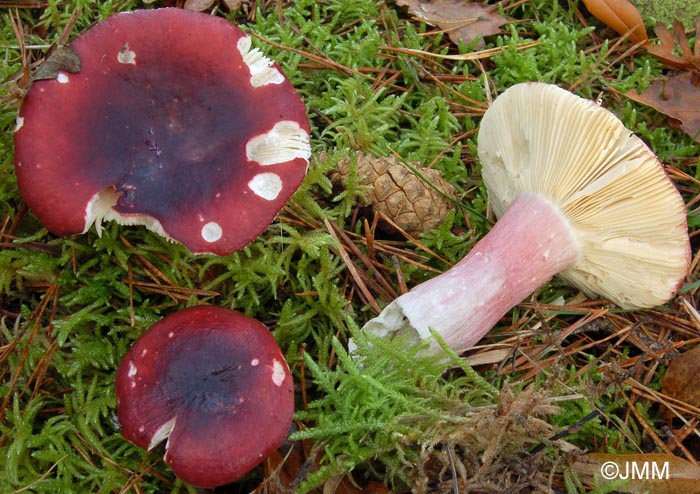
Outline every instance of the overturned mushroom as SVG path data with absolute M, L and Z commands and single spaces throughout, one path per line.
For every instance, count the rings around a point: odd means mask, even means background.
M 87 30 L 69 45 L 80 60 L 79 73 L 58 72 L 54 79 L 36 81 L 27 94 L 19 114 L 15 138 L 15 165 L 19 186 L 28 205 L 49 230 L 60 236 L 87 231 L 94 222 L 99 234 L 101 221 L 114 220 L 124 224 L 139 224 L 186 245 L 192 252 L 227 254 L 256 239 L 302 182 L 310 155 L 309 124 L 304 105 L 279 67 L 251 46 L 251 38 L 224 19 L 187 10 L 169 8 L 117 14 Z
M 269 456 L 283 441 L 291 424 L 294 407 L 292 378 L 284 358 L 272 335 L 262 323 L 235 311 L 215 306 L 200 306 L 179 311 L 166 317 L 146 331 L 134 344 L 123 358 L 116 375 L 117 414 L 124 437 L 144 449 L 151 450 L 165 440 L 165 459 L 178 477 L 198 487 L 214 487 L 235 481 Z
M 607 110 L 555 86 L 541 83 L 526 83 L 513 86 L 496 99 L 482 119 L 477 145 L 490 202 L 500 220 L 467 256 L 446 272 L 412 289 L 389 304 L 380 315 L 366 323 L 364 330 L 381 336 L 405 334 L 417 341 L 430 337 L 430 327 L 439 332 L 447 344 L 456 351 L 463 351 L 478 342 L 510 308 L 517 304 L 557 273 L 588 295 L 602 295 L 625 309 L 647 308 L 665 303 L 673 296 L 688 269 L 690 251 L 684 202 L 652 151 Z

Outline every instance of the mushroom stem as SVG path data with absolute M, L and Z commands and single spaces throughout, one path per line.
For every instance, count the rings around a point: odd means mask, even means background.
M 447 271 L 415 287 L 389 304 L 380 315 L 366 323 L 363 330 L 379 336 L 406 336 L 413 342 L 431 338 L 430 329 L 434 329 L 453 350 L 460 352 L 476 344 L 498 321 L 504 314 L 556 274 L 572 265 L 576 260 L 579 250 L 572 227 L 555 205 L 541 195 L 523 194 L 517 197 L 489 233 L 477 243 L 468 255 Z M 439 349 L 436 342 L 431 341 L 431 350 L 436 353 Z

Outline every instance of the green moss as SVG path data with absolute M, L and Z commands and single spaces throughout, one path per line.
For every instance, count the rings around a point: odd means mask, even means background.
M 401 481 L 410 485 L 417 482 L 410 466 L 418 464 L 421 447 L 430 446 L 437 428 L 447 435 L 449 430 L 468 429 L 474 425 L 464 413 L 465 409 L 495 406 L 498 391 L 453 354 L 446 363 L 444 357 L 428 357 L 419 355 L 424 346 L 407 347 L 405 342 L 379 340 L 356 334 L 354 341 L 359 348 L 353 356 L 349 355 L 341 343 L 335 338 L 332 343 L 338 359 L 338 365 L 331 369 L 325 369 L 306 354 L 305 362 L 324 397 L 310 403 L 308 410 L 297 413 L 297 419 L 312 423 L 313 427 L 291 435 L 294 440 L 313 440 L 324 444 L 324 456 L 318 468 L 299 488 L 302 492 L 320 485 L 327 479 L 371 460 L 383 463 L 392 481 Z M 462 376 L 455 378 L 445 378 L 445 372 L 451 366 L 462 369 Z
M 295 436 L 321 445 L 317 466 L 305 480 L 304 487 L 320 486 L 327 478 L 355 469 L 374 479 L 402 485 L 415 480 L 428 455 L 445 459 L 445 445 L 458 445 L 447 436 L 465 423 L 464 407 L 493 407 L 504 392 L 504 368 L 483 367 L 483 380 L 454 355 L 447 363 L 420 357 L 417 348 L 358 340 L 364 354 L 356 361 L 345 351 L 348 339 L 370 312 L 327 224 L 365 236 L 357 200 L 363 189 L 351 180 L 340 189 L 328 178 L 338 160 L 360 150 L 380 154 L 397 153 L 403 161 L 433 166 L 459 191 L 458 205 L 439 228 L 419 239 L 436 257 L 401 239 L 377 233 L 377 241 L 390 250 L 372 252 L 373 268 L 399 292 L 398 271 L 409 286 L 434 275 L 415 261 L 441 270 L 460 259 L 489 228 L 486 196 L 475 151 L 479 116 L 489 97 L 520 81 L 540 80 L 568 87 L 577 83 L 576 93 L 595 98 L 602 90 L 641 88 L 664 69 L 647 55 L 620 61 L 607 44 L 595 45 L 589 28 L 556 0 L 522 2 L 507 12 L 514 20 L 503 33 L 485 40 L 498 54 L 479 61 L 449 61 L 410 54 L 402 49 L 418 49 L 441 54 L 460 52 L 441 34 L 427 34 L 432 28 L 411 20 L 391 3 L 371 0 L 302 0 L 295 2 L 251 2 L 251 13 L 216 11 L 257 36 L 253 42 L 281 65 L 305 100 L 311 120 L 314 156 L 308 175 L 288 206 L 258 240 L 231 256 L 196 256 L 142 228 L 107 224 L 100 238 L 95 231 L 60 239 L 46 231 L 22 202 L 13 171 L 12 135 L 20 93 L 15 81 L 22 62 L 7 10 L 0 19 L 0 40 L 4 55 L 0 93 L 0 231 L 13 233 L 0 241 L 0 402 L 3 406 L 0 424 L 0 484 L 10 492 L 195 492 L 176 479 L 161 460 L 162 451 L 147 453 L 123 440 L 114 419 L 113 377 L 121 356 L 144 330 L 167 314 L 187 306 L 209 303 L 238 309 L 268 324 L 295 372 L 299 422 L 304 430 Z M 117 10 L 160 5 L 133 1 L 49 0 L 45 9 L 18 9 L 32 61 L 38 59 L 74 18 L 72 37 Z M 665 160 L 683 161 L 684 170 L 697 180 L 699 145 L 667 125 L 664 116 L 608 92 L 603 100 Z M 614 386 L 595 399 L 564 403 L 553 425 L 567 428 L 604 402 L 617 404 Z M 598 376 L 573 370 L 566 390 L 552 386 L 553 379 L 533 379 L 514 388 L 518 393 L 528 385 L 555 393 L 586 392 Z M 614 420 L 599 419 L 567 440 L 588 447 Z M 355 255 L 350 258 L 376 298 L 381 281 Z M 543 301 L 576 293 L 555 281 L 540 291 Z M 543 343 L 573 315 L 563 314 L 535 339 Z M 506 451 L 527 451 L 518 437 L 499 440 Z M 253 490 L 264 472 L 259 468 L 237 488 Z M 635 429 L 611 437 L 624 447 L 634 443 Z M 358 250 L 370 257 L 365 241 L 353 236 Z M 521 307 L 510 314 L 513 321 L 533 311 Z M 682 190 L 689 198 L 698 194 L 689 183 Z M 539 43 L 523 51 L 519 45 L 530 40 Z M 461 448 L 472 439 L 459 435 Z
M 680 20 L 688 30 L 694 27 L 696 17 L 700 16 L 700 4 L 694 0 L 631 0 L 631 3 L 635 5 L 639 10 L 646 24 L 651 26 L 659 22 L 669 25 L 676 19 Z

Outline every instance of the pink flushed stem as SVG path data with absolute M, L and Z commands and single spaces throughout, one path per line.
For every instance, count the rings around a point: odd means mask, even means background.
M 556 206 L 542 196 L 531 194 L 518 196 L 487 235 L 477 243 L 469 254 L 446 272 L 413 288 L 390 303 L 379 316 L 367 322 L 363 330 L 382 336 L 408 335 L 415 342 L 431 337 L 431 349 L 438 353 L 439 347 L 430 334 L 430 328 L 434 329 L 453 350 L 460 352 L 475 345 L 507 312 L 557 273 L 571 266 L 577 258 L 579 248 L 573 230 Z

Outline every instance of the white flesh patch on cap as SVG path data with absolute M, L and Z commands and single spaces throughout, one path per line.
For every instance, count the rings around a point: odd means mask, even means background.
M 281 84 L 285 79 L 282 73 L 272 66 L 273 62 L 262 54 L 260 50 L 256 48 L 252 48 L 252 42 L 250 36 L 244 36 L 237 42 L 237 47 L 242 57 L 244 62 L 249 68 L 251 76 L 250 82 L 253 87 L 258 87 L 270 84 Z
M 129 49 L 128 43 L 125 43 L 124 45 L 117 55 L 117 59 L 119 63 L 126 64 L 136 64 L 136 53 Z
M 64 84 L 68 83 L 69 82 L 69 78 L 67 74 L 65 72 L 59 71 L 56 77 L 56 79 L 59 83 Z
M 223 232 L 221 227 L 218 223 L 214 222 L 209 222 L 204 225 L 201 230 L 201 235 L 204 240 L 211 243 L 218 241 L 222 236 Z
M 248 187 L 258 196 L 269 201 L 276 199 L 283 188 L 283 183 L 281 178 L 276 173 L 262 173 L 253 177 L 253 179 L 248 183 Z
M 147 450 L 150 451 L 154 448 L 164 440 L 168 439 L 172 431 L 175 426 L 177 416 L 175 416 L 160 426 L 156 431 L 152 437 L 149 443 Z
M 275 359 L 273 359 L 272 378 L 273 383 L 278 387 L 282 385 L 286 377 L 285 367 L 282 363 Z
M 283 163 L 299 158 L 308 160 L 311 154 L 309 134 L 295 121 L 280 121 L 268 132 L 251 138 L 246 145 L 246 155 L 249 160 L 258 162 L 262 165 L 271 165 Z
M 17 132 L 23 127 L 24 123 L 24 118 L 18 116 L 16 120 L 16 126 L 14 131 Z
M 137 385 L 136 380 L 133 378 L 137 375 L 138 370 L 133 361 L 129 361 L 129 368 L 127 376 L 128 376 L 131 388 L 135 388 Z
M 102 222 L 112 220 L 123 225 L 141 225 L 171 241 L 175 241 L 165 231 L 160 223 L 157 219 L 150 216 L 144 215 L 124 216 L 113 210 L 121 194 L 116 192 L 113 187 L 109 187 L 94 195 L 88 203 L 85 213 L 85 227 L 82 233 L 86 233 L 94 222 L 98 236 L 101 236 L 102 230 Z

